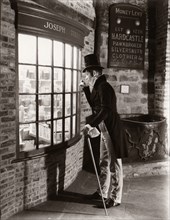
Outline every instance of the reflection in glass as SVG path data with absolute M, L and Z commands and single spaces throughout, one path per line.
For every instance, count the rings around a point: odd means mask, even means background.
M 56 144 L 62 142 L 62 120 L 55 120 L 53 123 L 53 127 L 54 133 L 53 134 L 54 144 Z
M 63 90 L 63 77 L 62 79 L 63 75 L 63 70 L 59 68 L 55 68 L 54 71 L 54 92 L 62 92 Z
M 71 95 L 70 94 L 66 94 L 65 97 L 65 116 L 67 116 L 71 114 Z
M 65 91 L 67 92 L 71 92 L 71 79 L 72 77 L 71 70 L 66 70 L 65 73 Z
M 35 121 L 36 119 L 36 108 L 35 95 L 20 95 L 19 98 L 19 122 L 22 122 L 20 123 Z
M 51 119 L 51 96 L 49 95 L 39 95 L 38 100 L 39 104 L 38 102 L 39 106 L 39 120 L 46 120 Z
M 54 95 L 54 118 L 57 118 L 62 117 L 63 102 L 62 95 L 60 94 L 58 95 Z
M 73 114 L 77 113 L 76 112 L 76 102 L 77 104 L 76 99 L 76 93 L 73 93 Z
M 76 69 L 77 69 L 77 63 L 78 51 L 77 47 L 74 47 L 73 50 L 73 68 Z
M 58 41 L 54 41 L 54 66 L 63 66 L 63 59 L 64 61 L 63 56 L 63 43 Z
M 33 124 L 24 124 L 19 126 L 19 141 L 20 151 L 28 151 L 36 149 L 35 143 L 35 139 L 36 129 L 34 122 Z M 34 133 L 35 134 L 32 134 L 32 130 Z M 33 130 L 34 128 L 34 131 Z
M 70 118 L 71 117 L 65 119 L 65 140 L 66 140 L 70 139 Z
M 67 44 L 65 44 L 65 67 L 71 68 L 72 64 L 71 66 L 72 62 L 72 49 L 71 45 Z
M 39 87 L 39 93 L 50 93 L 51 91 L 51 68 L 47 67 L 39 67 L 39 85 L 38 83 Z
M 39 130 L 39 148 L 44 147 L 50 146 L 48 145 L 51 144 L 51 122 L 43 122 L 38 124 L 40 125 L 38 126 Z
M 42 38 L 39 37 L 38 40 L 38 63 L 41 65 L 51 65 L 52 63 L 52 41 L 48 39 Z
M 72 132 L 73 138 L 75 136 L 76 132 L 76 117 L 75 114 L 72 118 Z
M 77 71 L 73 71 L 73 91 L 77 91 Z
M 36 74 L 35 70 L 36 72 L 35 66 L 23 65 L 19 65 L 19 93 L 35 93 L 36 91 Z
M 36 64 L 36 37 L 34 36 L 22 34 L 18 34 L 18 43 L 19 49 L 18 47 L 19 63 L 21 63 Z

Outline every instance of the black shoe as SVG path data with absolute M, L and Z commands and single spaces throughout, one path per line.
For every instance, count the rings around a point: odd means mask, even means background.
M 86 198 L 92 200 L 102 200 L 102 196 L 98 194 L 100 193 L 96 192 L 95 193 L 88 195 L 86 195 Z M 104 198 L 105 200 L 107 199 L 105 198 Z
M 120 205 L 120 203 L 115 202 L 115 201 L 110 198 L 106 200 L 105 203 L 106 208 L 115 207 Z M 97 207 L 102 208 L 105 206 L 102 204 L 101 204 Z

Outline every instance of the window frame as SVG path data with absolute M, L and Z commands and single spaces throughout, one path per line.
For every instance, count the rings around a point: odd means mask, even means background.
M 40 156 L 57 150 L 66 149 L 77 143 L 81 138 L 80 129 L 80 96 L 81 92 L 79 88 L 78 87 L 78 83 L 80 78 L 81 66 L 81 62 L 78 60 L 82 58 L 78 56 L 82 55 L 82 47 L 79 45 L 74 44 L 66 41 L 61 41 L 61 39 L 56 37 L 57 38 L 52 37 L 39 33 L 35 35 L 35 33 L 31 33 L 26 31 L 17 31 L 16 35 L 17 47 L 17 65 L 16 63 L 17 71 L 17 83 L 16 83 L 18 87 L 17 96 L 17 108 L 18 112 L 17 119 L 17 157 L 18 160 L 23 159 L 27 160 L 29 158 Z M 66 72 L 66 70 L 70 69 L 72 75 L 71 79 L 72 81 L 73 79 L 73 72 L 77 70 L 77 90 L 73 92 L 73 84 L 71 80 L 71 84 L 71 91 L 67 93 L 64 89 L 65 89 L 65 73 L 62 74 L 64 74 L 63 81 L 63 91 L 60 93 L 63 97 L 63 103 L 62 116 L 61 118 L 63 122 L 63 127 L 62 129 L 63 133 L 62 142 L 57 144 L 53 144 L 52 131 L 51 134 L 51 143 L 48 147 L 38 148 L 40 149 L 37 148 L 38 144 L 37 143 L 36 149 L 28 151 L 20 151 L 19 140 L 19 124 L 20 126 L 19 117 L 19 95 L 20 97 L 19 88 L 19 65 L 26 65 L 28 64 L 19 63 L 18 51 L 19 47 L 18 42 L 18 38 L 19 34 L 23 34 L 35 36 L 36 38 L 36 48 L 38 44 L 38 37 L 41 37 L 46 39 L 50 39 L 52 42 L 52 52 L 54 49 L 54 41 L 58 41 L 63 43 L 64 47 L 64 52 L 65 53 L 65 45 L 67 44 L 71 45 L 72 49 L 72 58 L 73 56 L 73 50 L 75 46 L 78 49 L 77 54 L 78 52 L 77 62 L 80 62 L 80 67 L 78 67 L 78 65 L 76 70 L 73 66 L 73 57 L 72 60 L 72 67 L 70 68 L 65 67 L 65 65 L 61 66 L 62 71 Z M 64 137 L 65 133 L 63 129 L 64 128 L 65 120 L 68 117 L 70 118 L 70 132 L 72 135 L 72 117 L 76 115 L 76 122 L 75 124 L 77 133 L 72 137 L 68 140 L 64 140 Z M 71 98 L 71 112 L 70 116 L 66 116 L 65 117 L 64 111 L 65 113 L 65 98 L 66 94 L 70 94 Z M 73 94 L 76 94 L 77 98 L 76 109 L 76 111 L 73 115 Z M 53 101 L 52 97 L 54 97 L 54 94 L 52 90 L 51 92 L 51 110 L 53 107 Z M 51 111 L 51 119 L 48 121 L 54 122 L 53 111 L 52 109 Z M 54 66 L 53 63 L 49 67 L 53 70 L 53 72 L 52 76 L 54 73 L 54 69 L 59 67 Z M 39 65 L 37 61 L 35 65 L 36 69 L 41 66 L 47 66 L 49 65 Z M 65 55 L 66 54 L 64 54 L 63 59 L 65 59 Z M 39 120 L 38 122 L 36 118 L 36 123 L 38 124 Z M 36 52 L 38 55 L 38 48 Z M 54 54 L 51 55 L 54 56 Z M 37 106 L 36 109 L 38 108 Z
M 18 52 L 17 54 L 18 48 L 18 33 L 21 33 L 31 35 L 37 35 L 41 37 L 44 37 L 72 44 L 81 48 L 81 50 L 84 46 L 84 40 L 85 36 L 89 35 L 90 30 L 81 23 L 77 21 L 59 13 L 48 8 L 43 5 L 37 4 L 31 4 L 26 1 L 16 1 L 10 0 L 11 7 L 15 12 L 15 21 L 14 21 L 16 32 L 15 30 L 16 60 L 16 73 L 18 73 Z M 16 159 L 12 162 L 19 161 L 28 160 L 34 157 L 39 157 L 44 156 L 51 152 L 56 151 L 63 150 L 75 144 L 81 139 L 81 135 L 77 135 L 77 136 L 70 140 L 58 145 L 57 148 L 52 146 L 49 148 L 41 148 L 41 149 L 28 152 L 18 152 L 20 146 L 16 146 Z M 18 130 L 19 122 L 19 89 L 18 79 L 16 79 L 16 110 L 18 114 L 16 114 L 16 121 L 17 119 L 16 128 L 16 143 L 19 143 L 19 128 Z M 78 108 L 80 113 L 80 94 L 79 99 Z M 76 123 L 80 126 L 80 120 Z

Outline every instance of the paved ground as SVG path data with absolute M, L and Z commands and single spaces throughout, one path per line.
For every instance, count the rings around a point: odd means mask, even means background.
M 65 192 L 62 196 L 54 198 L 54 199 L 46 202 L 26 211 L 24 211 L 10 218 L 10 220 L 94 220 L 102 220 L 106 219 L 111 220 L 170 220 L 170 214 L 168 218 L 168 214 L 170 206 L 169 201 L 169 190 L 168 186 L 170 181 L 167 175 L 150 176 L 133 178 L 124 180 L 123 200 L 121 206 L 116 207 L 108 209 L 109 216 L 105 216 L 105 211 L 96 207 L 96 203 L 84 199 L 85 194 L 93 193 L 97 186 L 96 176 L 93 174 L 88 172 L 82 171 L 79 175 L 75 181 Z

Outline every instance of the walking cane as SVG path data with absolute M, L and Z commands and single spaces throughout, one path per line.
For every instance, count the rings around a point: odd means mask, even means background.
M 89 134 L 87 137 L 89 149 L 91 154 L 92 159 L 95 171 L 95 172 L 97 179 L 101 195 L 103 204 L 105 211 L 105 215 L 108 216 L 108 214 L 104 200 L 103 196 L 100 182 L 97 169 L 94 157 L 92 148 Z

